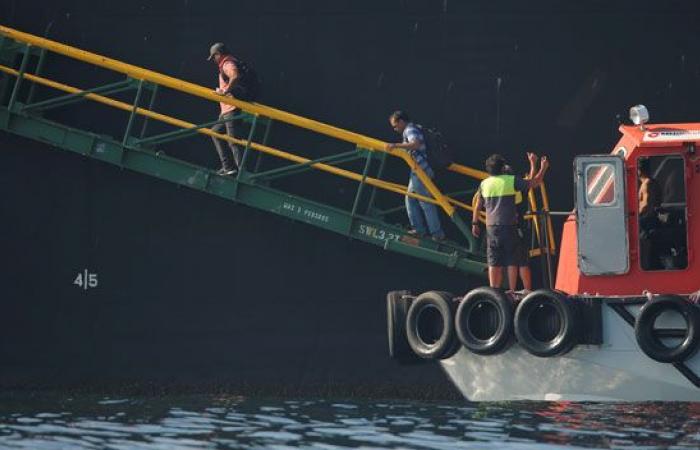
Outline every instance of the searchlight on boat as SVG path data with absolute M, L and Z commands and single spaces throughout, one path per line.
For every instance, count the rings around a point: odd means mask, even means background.
M 640 104 L 630 108 L 630 119 L 634 124 L 639 126 L 641 130 L 644 129 L 644 124 L 649 121 L 649 113 L 646 107 Z

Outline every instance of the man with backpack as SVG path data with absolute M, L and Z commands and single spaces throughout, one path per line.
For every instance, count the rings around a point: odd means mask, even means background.
M 218 65 L 219 85 L 215 90 L 218 95 L 231 96 L 239 100 L 252 101 L 257 98 L 259 89 L 259 82 L 253 69 L 244 62 L 230 54 L 226 47 L 223 43 L 216 43 L 211 46 L 208 60 L 213 61 Z M 221 168 L 216 172 L 220 175 L 235 175 L 240 167 L 242 154 L 239 147 L 232 142 L 226 141 L 232 155 L 225 149 L 219 139 L 212 138 L 221 162 Z M 225 130 L 228 136 L 235 137 L 236 127 L 240 129 L 241 121 L 233 118 L 238 112 L 238 108 L 221 101 L 220 106 L 219 122 L 210 129 L 218 134 Z
M 385 149 L 390 150 L 396 148 L 406 150 L 413 159 L 417 166 L 421 168 L 431 178 L 435 175 L 429 164 L 425 136 L 423 132 L 418 126 L 411 122 L 409 117 L 404 111 L 395 111 L 389 116 L 389 121 L 394 131 L 402 135 L 402 143 L 388 143 Z M 407 195 L 405 201 L 409 221 L 412 227 L 411 234 L 427 235 L 438 241 L 444 240 L 445 236 L 443 231 L 435 204 L 419 200 Z M 408 192 L 430 197 L 431 195 L 420 180 L 415 172 L 411 171 L 408 187 Z

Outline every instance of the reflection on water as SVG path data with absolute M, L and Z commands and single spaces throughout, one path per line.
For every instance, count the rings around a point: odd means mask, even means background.
M 286 400 L 204 396 L 148 398 L 110 398 L 48 394 L 5 393 L 0 396 L 0 448 L 53 449 L 76 448 L 144 449 L 311 448 L 328 449 L 368 447 L 381 448 L 450 449 L 455 448 L 524 449 L 590 447 L 609 448 L 700 448 L 700 403 L 648 403 L 624 404 L 507 402 L 470 404 L 442 404 L 394 401 Z

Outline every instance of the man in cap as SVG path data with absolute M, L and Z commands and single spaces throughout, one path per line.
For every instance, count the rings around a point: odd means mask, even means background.
M 219 85 L 215 90 L 216 94 L 231 96 L 231 92 L 239 76 L 239 68 L 237 67 L 236 60 L 229 52 L 223 43 L 216 43 L 211 46 L 210 51 L 209 61 L 213 61 L 218 65 L 219 81 Z M 221 175 L 235 175 L 240 167 L 241 159 L 241 153 L 239 147 L 231 141 L 226 141 L 233 158 L 222 144 L 221 140 L 212 138 L 221 162 L 221 167 L 217 173 Z M 210 129 L 217 133 L 221 133 L 225 129 L 228 136 L 235 137 L 235 128 L 241 125 L 239 121 L 233 119 L 237 111 L 236 107 L 221 101 L 220 108 L 219 122 Z
M 527 180 L 505 173 L 506 161 L 500 154 L 493 154 L 486 160 L 485 167 L 489 176 L 481 182 L 475 204 L 472 223 L 472 234 L 477 237 L 481 234 L 478 218 L 479 213 L 483 208 L 486 214 L 487 246 L 487 261 L 490 286 L 496 288 L 500 288 L 503 280 L 503 267 L 507 268 L 510 289 L 514 289 L 517 282 L 518 268 L 515 259 L 518 243 L 517 224 L 516 193 L 526 191 L 539 185 L 542 181 L 550 163 L 545 155 L 541 158 L 539 171 L 532 179 Z M 531 168 L 535 165 L 537 157 L 534 153 L 527 153 Z
M 386 150 L 397 149 L 402 149 L 408 152 L 418 167 L 422 169 L 428 177 L 432 178 L 434 173 L 428 162 L 427 147 L 424 134 L 419 127 L 412 122 L 406 112 L 396 110 L 389 117 L 389 122 L 394 131 L 402 136 L 403 142 L 386 144 Z M 437 207 L 432 203 L 418 200 L 407 195 L 405 201 L 408 218 L 412 228 L 408 233 L 420 235 L 430 236 L 437 241 L 445 240 L 445 234 L 441 226 Z M 408 185 L 408 192 L 428 197 L 432 196 L 420 180 L 416 172 L 412 169 Z

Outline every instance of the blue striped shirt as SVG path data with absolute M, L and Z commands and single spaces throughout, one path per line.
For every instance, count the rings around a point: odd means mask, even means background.
M 425 139 L 422 131 L 413 123 L 409 123 L 404 130 L 402 135 L 404 143 L 420 142 L 420 146 L 415 150 L 409 151 L 409 153 L 418 166 L 420 167 L 431 177 L 434 175 L 429 165 L 427 155 L 427 147 L 425 143 Z

